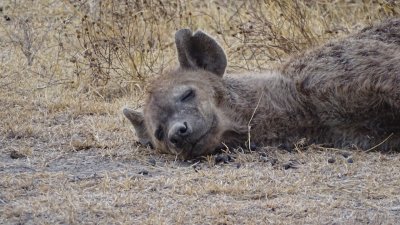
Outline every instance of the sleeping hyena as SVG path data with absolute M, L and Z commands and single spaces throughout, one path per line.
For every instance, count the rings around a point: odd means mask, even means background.
M 365 29 L 341 40 L 337 40 L 293 58 L 276 70 L 257 74 L 235 74 L 223 76 L 227 65 L 227 61 L 224 51 L 214 39 L 201 31 L 193 32 L 187 29 L 180 30 L 175 34 L 175 39 L 180 67 L 162 76 L 151 84 L 143 113 L 124 108 L 124 115 L 131 121 L 142 144 L 150 144 L 160 151 L 177 154 L 185 158 L 189 158 L 211 153 L 224 146 L 234 147 L 255 145 L 261 146 L 282 145 L 288 146 L 305 137 L 309 142 L 319 144 L 330 144 L 339 148 L 354 145 L 364 149 L 375 148 L 385 150 L 400 149 L 400 19 L 394 19 Z

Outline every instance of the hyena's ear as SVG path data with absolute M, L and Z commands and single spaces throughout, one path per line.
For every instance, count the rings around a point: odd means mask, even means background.
M 149 146 L 152 148 L 153 146 L 151 142 L 150 136 L 148 135 L 144 122 L 144 117 L 143 113 L 127 108 L 123 108 L 123 113 L 133 125 L 136 132 L 136 133 L 139 143 L 145 146 Z
M 175 35 L 175 41 L 177 49 L 179 62 L 181 67 L 184 68 L 198 69 L 200 68 L 211 72 L 220 76 L 224 74 L 227 64 L 227 59 L 225 54 L 223 50 L 220 46 L 214 39 L 203 32 L 199 30 L 193 34 L 191 30 L 187 29 L 182 29 L 177 31 Z

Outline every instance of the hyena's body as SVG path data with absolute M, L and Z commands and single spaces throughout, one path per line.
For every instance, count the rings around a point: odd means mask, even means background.
M 213 39 L 201 32 L 193 33 L 188 30 L 177 31 L 176 42 L 181 67 L 163 76 L 152 84 L 144 111 L 144 118 L 139 113 L 126 109 L 124 112 L 134 125 L 141 140 L 149 140 L 156 148 L 166 152 L 178 153 L 187 158 L 209 153 L 225 144 L 233 147 L 245 144 L 249 140 L 257 145 L 290 145 L 303 137 L 314 143 L 333 144 L 336 148 L 354 145 L 366 150 L 379 144 L 379 149 L 390 150 L 400 149 L 400 20 L 391 20 L 338 41 L 331 42 L 317 49 L 291 59 L 278 70 L 257 74 L 239 74 L 223 77 L 226 65 L 226 59 L 223 51 Z

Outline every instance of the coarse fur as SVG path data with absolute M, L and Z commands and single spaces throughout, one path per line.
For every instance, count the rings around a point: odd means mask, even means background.
M 180 67 L 163 75 L 151 84 L 143 114 L 126 108 L 123 112 L 131 121 L 142 144 L 151 144 L 160 151 L 177 154 L 186 159 L 212 153 L 217 149 L 224 147 L 280 145 L 290 146 L 301 138 L 306 138 L 309 143 L 326 144 L 341 148 L 353 145 L 363 149 L 395 150 L 400 148 L 400 19 L 393 19 L 368 28 L 342 39 L 333 41 L 313 50 L 293 57 L 277 69 L 257 74 L 235 74 L 223 76 L 227 63 L 226 57 L 222 49 L 213 38 L 200 31 L 193 33 L 187 29 L 178 31 L 175 37 Z

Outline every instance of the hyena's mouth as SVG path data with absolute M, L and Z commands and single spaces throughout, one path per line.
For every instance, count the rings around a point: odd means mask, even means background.
M 211 143 L 213 145 L 213 141 L 209 139 L 212 138 L 215 134 L 214 130 L 217 128 L 218 122 L 216 115 L 214 115 L 210 126 L 209 127 L 201 136 L 191 143 L 188 143 L 187 147 L 189 148 L 185 149 L 182 149 L 181 155 L 185 157 L 183 158 L 191 158 L 196 157 L 202 155 L 206 153 L 211 153 L 214 149 L 209 149 Z

